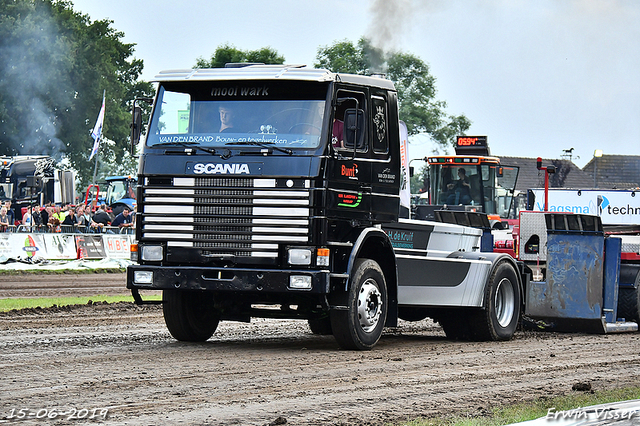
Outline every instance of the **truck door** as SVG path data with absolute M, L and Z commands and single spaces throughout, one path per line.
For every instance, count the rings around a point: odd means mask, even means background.
M 326 211 L 327 217 L 355 220 L 370 221 L 371 215 L 371 171 L 369 139 L 369 105 L 367 101 L 367 94 L 364 89 L 341 88 L 336 91 L 332 121 L 332 136 L 329 149 L 330 154 L 327 166 L 327 196 Z
M 371 89 L 370 104 L 371 145 L 369 150 L 370 154 L 369 159 L 371 163 L 371 214 L 373 222 L 386 222 L 396 220 L 399 212 L 399 203 L 400 185 L 402 179 L 400 163 L 401 159 L 399 150 L 400 146 L 397 111 L 395 107 L 395 93 L 390 93 L 383 90 Z

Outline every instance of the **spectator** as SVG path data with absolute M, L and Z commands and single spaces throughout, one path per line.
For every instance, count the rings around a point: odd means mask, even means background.
M 22 225 L 28 229 L 26 230 L 30 230 L 31 227 L 33 222 L 32 223 L 32 218 L 31 207 L 30 208 L 29 206 L 23 215 L 22 221 Z
M 33 210 L 31 216 L 32 214 L 32 222 L 35 227 L 38 228 L 42 227 L 43 223 L 41 214 L 40 213 L 40 206 L 36 205 Z
M 50 216 L 49 223 L 48 223 L 50 231 L 51 232 L 57 233 L 61 232 L 61 224 L 58 218 L 54 216 Z
M 60 223 L 61 224 L 64 220 L 66 215 L 65 212 L 64 213 L 59 205 L 56 205 L 54 208 L 54 214 L 49 216 L 56 218 Z
M 41 225 L 42 226 L 46 227 L 48 225 L 49 219 L 49 213 L 46 207 L 47 206 L 43 206 L 41 210 L 40 209 Z
M 98 232 L 102 232 L 105 226 L 109 226 L 111 221 L 111 217 L 109 215 L 106 211 L 106 205 L 102 203 L 92 218 L 91 224 L 90 226 L 93 231 Z
M 116 216 L 110 226 L 117 226 L 120 228 L 131 228 L 133 225 L 133 216 L 129 207 L 125 206 L 122 212 Z
M 10 226 L 14 226 L 15 224 L 15 215 L 12 209 L 11 208 L 11 201 L 9 200 L 5 202 L 6 213 L 9 219 L 9 224 Z
M 78 226 L 78 230 L 82 232 L 90 232 L 91 219 L 90 208 L 91 207 L 80 204 L 77 208 L 76 212 L 78 220 L 77 222 Z
M 78 222 L 78 220 L 75 214 L 75 209 L 73 208 L 69 208 L 65 217 L 61 225 L 65 227 L 65 229 L 64 227 L 65 232 L 75 232 Z
M 9 228 L 10 221 L 9 217 L 7 213 L 7 210 L 5 206 L 4 206 L 0 208 L 0 232 L 7 232 Z

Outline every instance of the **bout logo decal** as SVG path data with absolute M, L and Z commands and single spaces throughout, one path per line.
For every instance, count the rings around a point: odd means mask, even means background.
M 357 164 L 353 164 L 352 166 L 348 166 L 344 165 L 341 166 L 341 175 L 349 178 L 350 179 L 358 180 L 358 168 Z

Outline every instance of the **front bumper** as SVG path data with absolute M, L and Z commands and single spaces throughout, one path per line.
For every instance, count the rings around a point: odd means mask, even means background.
M 273 293 L 302 294 L 300 293 L 325 294 L 329 293 L 330 273 L 326 270 L 292 270 L 272 269 L 228 268 L 208 267 L 131 265 L 127 269 L 127 288 L 134 290 L 155 290 L 174 289 L 197 290 L 224 292 Z M 295 275 L 311 277 L 311 289 L 290 288 L 290 277 Z M 154 273 L 151 283 L 134 283 L 134 271 L 145 271 Z

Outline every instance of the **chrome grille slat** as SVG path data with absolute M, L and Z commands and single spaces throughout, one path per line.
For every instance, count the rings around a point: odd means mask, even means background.
M 205 254 L 231 254 L 236 256 L 277 257 L 279 244 L 303 244 L 309 241 L 310 194 L 307 181 L 302 187 L 277 187 L 275 178 L 197 177 L 193 178 L 174 178 L 175 187 L 149 184 L 143 188 L 144 204 L 142 211 L 142 238 L 158 241 L 166 241 L 169 246 L 201 248 Z

